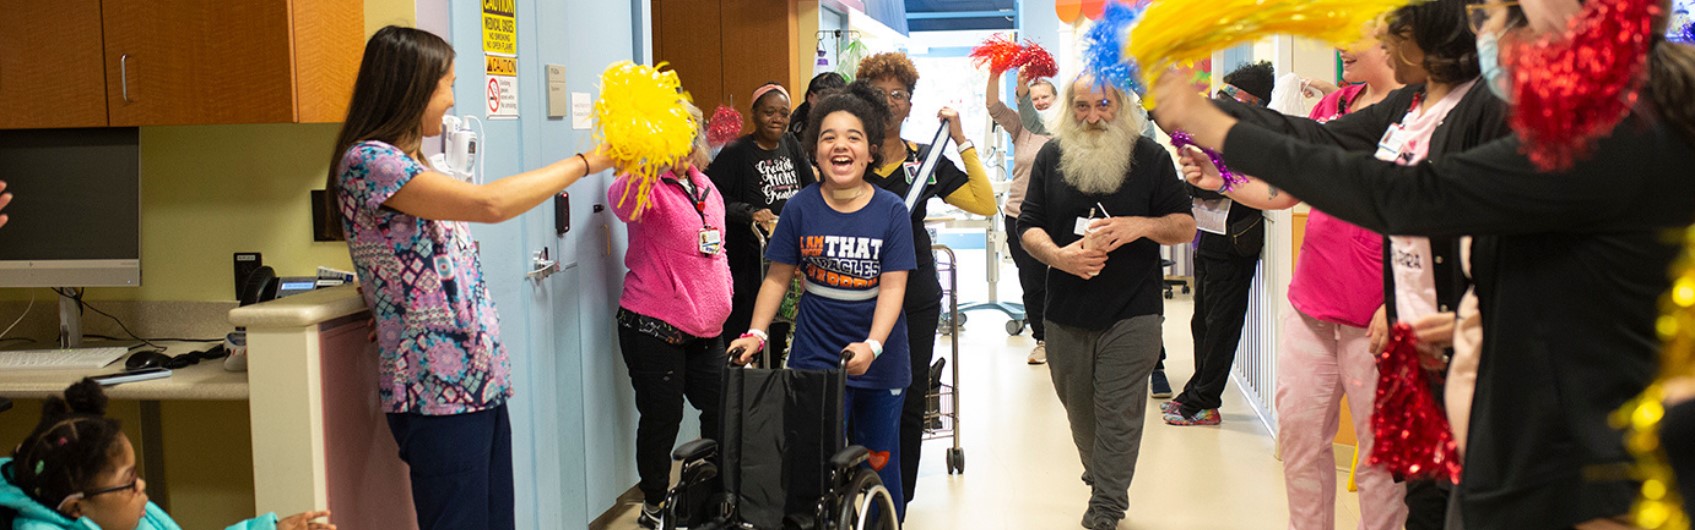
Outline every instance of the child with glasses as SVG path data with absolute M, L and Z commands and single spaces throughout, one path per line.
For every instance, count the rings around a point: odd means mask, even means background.
M 47 399 L 38 425 L 14 451 L 12 458 L 0 458 L 0 520 L 15 518 L 10 528 L 17 530 L 84 529 L 126 530 L 181 530 L 165 511 L 149 501 L 144 480 L 138 476 L 135 450 L 118 421 L 104 416 L 107 399 L 98 383 L 85 378 L 67 389 L 63 398 L 56 396 Z M 228 527 L 232 530 L 334 530 L 336 526 L 328 522 L 329 511 L 303 513 L 279 519 L 273 512 Z

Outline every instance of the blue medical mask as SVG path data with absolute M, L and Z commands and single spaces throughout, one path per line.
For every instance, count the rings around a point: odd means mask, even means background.
M 1499 62 L 1499 32 L 1487 32 L 1478 34 L 1476 46 L 1481 74 L 1491 93 L 1505 101 L 1511 102 L 1510 86 L 1511 79 Z

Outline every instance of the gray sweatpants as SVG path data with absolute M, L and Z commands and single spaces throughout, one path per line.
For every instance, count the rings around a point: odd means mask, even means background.
M 1092 487 L 1092 495 L 1084 521 L 1086 527 L 1100 520 L 1115 522 L 1124 517 L 1129 505 L 1128 493 L 1140 449 L 1148 392 L 1149 377 L 1159 359 L 1161 340 L 1161 319 L 1159 315 L 1147 315 L 1119 321 L 1104 330 L 1090 330 L 1047 322 L 1047 347 L 1050 373 L 1059 398 L 1067 413 L 1072 435 L 1085 469 L 1085 479 Z

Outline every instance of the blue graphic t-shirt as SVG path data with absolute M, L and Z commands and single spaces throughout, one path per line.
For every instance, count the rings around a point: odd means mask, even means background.
M 838 368 L 841 350 L 850 344 L 866 340 L 871 330 L 882 272 L 909 271 L 917 267 L 909 214 L 899 196 L 877 187 L 870 203 L 856 212 L 844 213 L 834 210 L 824 201 L 820 187 L 812 184 L 790 198 L 767 248 L 768 260 L 799 266 L 809 290 L 801 299 L 789 364 L 791 368 L 818 370 Z M 884 350 L 864 375 L 850 377 L 847 384 L 854 388 L 888 389 L 908 387 L 912 378 L 904 312 L 884 343 Z

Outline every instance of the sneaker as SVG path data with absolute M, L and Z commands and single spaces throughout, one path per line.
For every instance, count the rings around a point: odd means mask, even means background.
M 1165 373 L 1163 370 L 1157 370 L 1152 372 L 1150 379 L 1150 385 L 1152 397 L 1157 398 L 1169 398 L 1173 396 L 1173 392 Z
M 660 506 L 646 503 L 644 502 L 637 521 L 641 528 L 649 530 L 654 530 L 660 527 L 662 516 L 662 510 Z
M 1185 417 L 1179 412 L 1164 413 L 1163 418 L 1166 424 L 1176 426 L 1219 425 L 1221 422 L 1221 417 L 1217 409 L 1203 409 L 1191 417 Z
M 1173 414 L 1178 412 L 1181 406 L 1181 403 L 1177 401 L 1168 401 L 1160 405 L 1160 410 L 1162 414 Z
M 1039 341 L 1035 348 L 1031 351 L 1027 359 L 1027 363 L 1031 365 L 1039 365 L 1047 363 L 1047 353 L 1045 347 L 1045 341 Z

